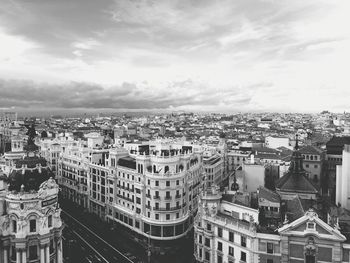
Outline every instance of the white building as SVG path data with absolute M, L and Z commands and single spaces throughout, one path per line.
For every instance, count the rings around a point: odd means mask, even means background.
M 342 157 L 342 165 L 337 165 L 336 168 L 336 203 L 347 209 L 350 209 L 350 155 L 350 145 L 344 145 L 344 147 Z
M 291 149 L 293 148 L 290 145 L 289 138 L 287 137 L 277 137 L 269 136 L 265 138 L 265 146 L 271 148 L 276 149 L 280 147 L 285 147 Z
M 204 174 L 202 152 L 199 147 L 194 146 L 183 143 L 175 143 L 164 141 L 158 141 L 147 144 L 140 144 L 130 147 L 126 145 L 129 150 L 127 154 L 120 151 L 111 150 L 108 162 L 112 169 L 114 181 L 113 187 L 114 196 L 113 201 L 108 204 L 107 221 L 114 221 L 121 224 L 146 238 L 150 237 L 153 240 L 174 240 L 186 235 L 190 229 L 198 206 L 197 197 Z

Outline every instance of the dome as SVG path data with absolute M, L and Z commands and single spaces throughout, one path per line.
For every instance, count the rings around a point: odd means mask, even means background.
M 28 155 L 24 158 L 16 161 L 14 170 L 10 174 L 8 178 L 8 189 L 11 191 L 15 191 L 19 192 L 23 184 L 25 192 L 33 191 L 38 191 L 40 186 L 43 182 L 47 180 L 51 177 L 54 178 L 55 176 L 48 166 L 47 168 L 46 160 L 43 158 L 35 155 L 33 156 Z

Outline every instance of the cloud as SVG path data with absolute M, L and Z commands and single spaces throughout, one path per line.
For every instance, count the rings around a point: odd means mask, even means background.
M 249 94 L 244 95 L 235 88 L 224 90 L 215 90 L 200 83 L 189 80 L 178 82 L 166 83 L 167 87 L 152 87 L 147 84 L 123 83 L 117 86 L 104 87 L 98 84 L 74 82 L 58 85 L 43 83 L 38 83 L 26 80 L 8 80 L 0 79 L 0 91 L 2 95 L 0 99 L 0 104 L 4 107 L 10 107 L 34 109 L 51 109 L 55 108 L 72 109 L 76 108 L 99 109 L 155 109 L 184 108 L 191 108 L 192 106 L 203 107 L 203 111 L 207 106 L 220 105 L 224 105 L 235 108 L 249 103 L 251 99 Z M 256 84 L 246 88 L 251 90 L 261 86 Z
M 50 107 L 49 100 L 53 107 L 122 108 L 163 108 L 172 107 L 194 109 L 206 108 L 227 110 L 236 105 L 248 110 L 263 109 L 284 109 L 296 86 L 300 92 L 308 91 L 318 95 L 318 89 L 324 86 L 331 87 L 337 91 L 330 100 L 335 108 L 339 97 L 350 83 L 346 69 L 350 67 L 350 34 L 347 26 L 350 22 L 348 12 L 350 7 L 349 0 L 332 2 L 325 0 L 300 1 L 244 0 L 197 1 L 193 0 L 73 0 L 39 0 L 33 1 L 5 0 L 0 3 L 0 39 L 1 43 L 0 58 L 0 74 L 2 90 L 12 87 L 1 100 L 1 107 L 16 105 L 26 106 L 25 100 L 19 96 L 27 90 L 29 107 Z M 289 106 L 298 110 L 317 109 L 317 103 L 314 99 L 312 108 L 304 103 L 297 107 Z M 82 90 L 79 95 L 73 96 L 82 87 L 87 89 L 86 95 Z M 61 95 L 55 90 L 60 90 L 68 95 Z M 131 85 L 127 90 L 123 88 L 126 84 Z M 283 105 L 281 97 L 285 96 Z M 4 79 L 19 79 L 10 81 Z

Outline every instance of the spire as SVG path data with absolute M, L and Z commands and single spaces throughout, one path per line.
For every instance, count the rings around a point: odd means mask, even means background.
M 297 133 L 295 136 L 296 137 L 295 150 L 299 150 L 298 139 L 298 138 L 299 137 Z

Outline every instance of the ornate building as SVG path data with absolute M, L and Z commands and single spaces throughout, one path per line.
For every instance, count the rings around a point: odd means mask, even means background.
M 28 140 L 25 157 L 16 161 L 9 176 L 3 175 L 0 180 L 0 262 L 9 263 L 24 263 L 28 262 L 33 263 L 62 263 L 62 232 L 63 226 L 60 217 L 61 210 L 58 205 L 58 186 L 53 178 L 54 177 L 45 160 L 37 155 L 37 148 L 34 143 L 31 135 Z

